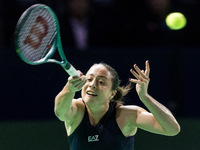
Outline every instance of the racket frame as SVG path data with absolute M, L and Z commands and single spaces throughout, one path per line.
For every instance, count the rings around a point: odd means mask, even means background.
M 55 63 L 61 65 L 66 72 L 71 76 L 79 76 L 79 74 L 76 70 L 68 61 L 65 56 L 62 45 L 61 40 L 60 32 L 60 28 L 58 19 L 56 15 L 52 9 L 46 5 L 42 4 L 35 4 L 30 7 L 22 14 L 17 23 L 15 31 L 15 43 L 16 51 L 19 57 L 26 63 L 32 65 L 38 65 L 46 63 Z M 30 15 L 31 15 L 32 11 L 34 11 L 41 8 L 43 8 L 48 10 L 48 11 L 53 17 L 55 21 L 56 25 L 56 31 L 55 36 L 54 36 L 52 41 L 50 50 L 48 52 L 45 56 L 45 57 L 39 60 L 35 61 L 29 61 L 23 54 L 18 43 L 19 39 L 19 34 L 21 31 L 24 25 L 25 24 L 21 22 L 26 22 Z M 54 54 L 56 51 L 57 49 L 61 59 L 61 61 L 56 60 L 51 58 Z

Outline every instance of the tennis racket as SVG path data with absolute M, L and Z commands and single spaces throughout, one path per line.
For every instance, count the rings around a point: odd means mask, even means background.
M 15 42 L 16 50 L 20 58 L 25 62 L 31 65 L 37 65 L 47 63 L 55 63 L 61 65 L 67 73 L 71 76 L 79 76 L 79 75 L 76 69 L 70 64 L 66 58 L 63 50 L 61 41 L 60 32 L 59 22 L 56 15 L 53 10 L 49 7 L 43 4 L 35 4 L 28 8 L 22 15 L 19 19 L 16 26 L 15 33 Z M 53 54 L 58 50 L 61 60 L 52 59 Z

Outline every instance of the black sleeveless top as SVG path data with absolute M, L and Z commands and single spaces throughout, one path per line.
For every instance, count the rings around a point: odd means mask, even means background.
M 116 104 L 115 102 L 111 102 L 109 108 L 107 112 L 100 121 L 95 127 L 90 124 L 88 113 L 86 107 L 85 108 L 85 112 L 84 117 L 81 123 L 80 124 L 70 136 L 68 136 L 68 140 L 70 148 L 70 150 L 134 150 L 134 136 L 126 137 L 123 134 L 117 124 L 116 119 Z

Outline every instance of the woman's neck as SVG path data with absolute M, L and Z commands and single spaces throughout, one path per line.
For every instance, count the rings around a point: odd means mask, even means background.
M 90 122 L 92 126 L 96 126 L 104 115 L 105 115 L 109 108 L 109 103 L 104 105 L 99 105 L 95 107 L 96 106 L 87 106 L 86 104 L 86 109 L 87 109 Z

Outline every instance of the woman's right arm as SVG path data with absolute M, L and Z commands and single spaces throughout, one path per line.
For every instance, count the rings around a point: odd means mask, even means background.
M 78 76 L 73 77 L 69 77 L 67 83 L 60 93 L 56 96 L 55 101 L 54 111 L 56 116 L 62 121 L 68 122 L 70 121 L 76 116 L 77 112 L 77 106 L 75 102 L 76 100 L 74 99 L 75 93 L 81 90 L 84 85 L 86 81 L 85 82 L 85 78 L 81 73 L 79 78 Z

